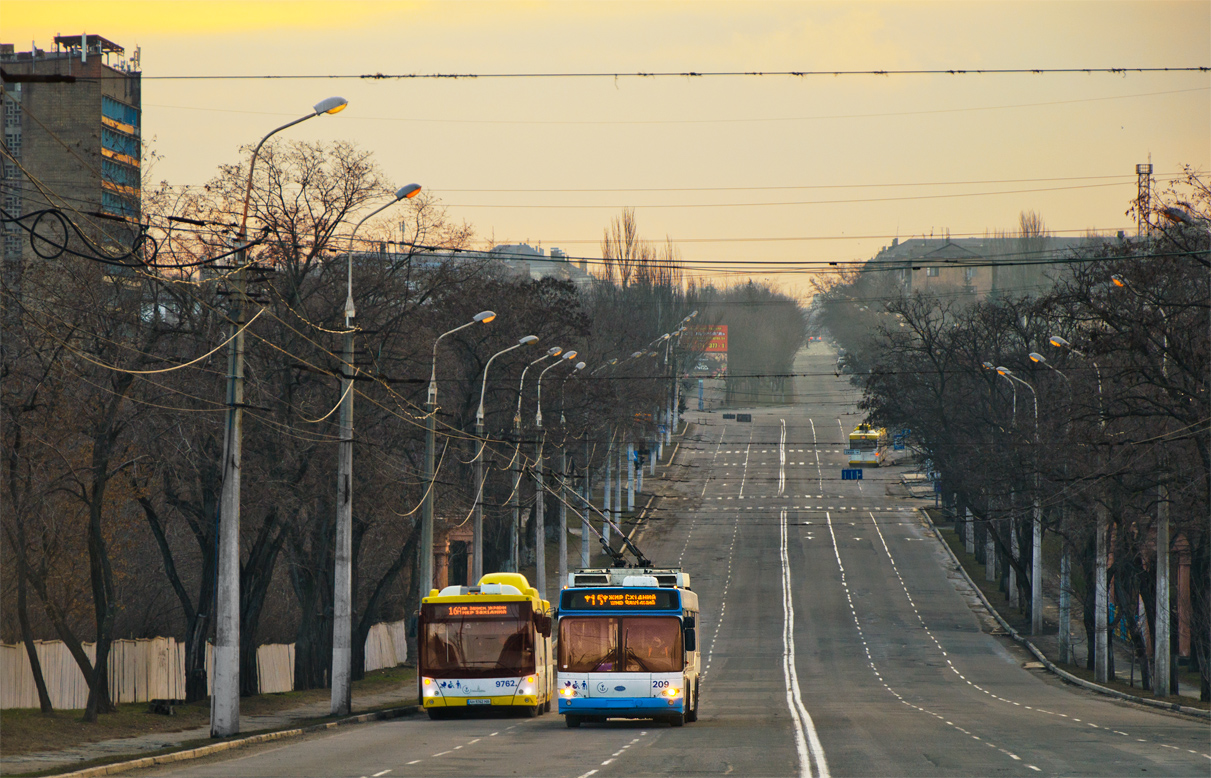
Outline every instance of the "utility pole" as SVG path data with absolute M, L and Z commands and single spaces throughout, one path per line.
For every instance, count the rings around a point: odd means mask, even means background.
M 634 444 L 629 441 L 626 448 L 627 466 L 627 512 L 634 512 L 636 472 L 634 457 Z
M 1168 488 L 1163 484 L 1158 484 L 1158 517 L 1156 538 L 1157 560 L 1157 590 L 1156 594 L 1154 656 L 1153 690 L 1155 695 L 1160 697 L 1169 696 L 1172 692 L 1170 688 L 1170 619 L 1169 548 L 1170 540 Z
M 565 446 L 560 446 L 560 476 L 559 533 L 558 548 L 559 548 L 557 589 L 562 588 L 567 580 L 567 499 L 569 490 L 567 486 L 568 475 L 567 470 L 567 459 Z
M 236 314 L 232 327 L 234 336 L 229 346 L 227 413 L 222 470 L 216 592 L 216 627 L 211 704 L 211 738 L 225 737 L 239 733 L 240 567 L 240 488 L 242 449 L 242 413 L 244 402 L 244 332 L 247 316 L 246 275 L 246 250 L 242 245 L 235 256 L 238 268 L 233 277 Z M 243 245 L 244 238 L 242 234 L 236 239 Z
M 591 467 L 589 441 L 589 437 L 586 433 L 584 446 L 585 452 L 583 469 L 582 498 L 585 503 L 583 510 L 583 516 L 581 524 L 582 539 L 581 544 L 581 567 L 587 569 L 590 565 L 590 549 L 589 536 L 591 531 L 589 526 L 590 514 L 589 506 L 591 497 Z

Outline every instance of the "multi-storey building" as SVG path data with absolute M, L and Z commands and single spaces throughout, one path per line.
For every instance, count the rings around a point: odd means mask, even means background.
M 13 44 L 0 44 L 3 89 L 4 143 L 0 202 L 10 218 L 49 208 L 59 209 L 98 249 L 119 251 L 131 244 L 141 216 L 141 78 L 137 51 L 127 59 L 123 47 L 98 35 L 55 36 L 55 49 L 15 52 Z M 3 247 L 5 273 L 17 273 L 31 253 L 29 236 L 12 222 L 6 223 Z

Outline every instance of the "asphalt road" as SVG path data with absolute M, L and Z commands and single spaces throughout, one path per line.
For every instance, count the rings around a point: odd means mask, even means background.
M 362 777 L 526 775 L 576 778 L 643 775 L 899 776 L 970 775 L 1206 776 L 1211 774 L 1211 725 L 1110 700 L 1060 684 L 1040 671 L 1022 668 L 1030 657 L 980 626 L 986 621 L 915 508 L 921 501 L 887 495 L 886 485 L 898 480 L 899 468 L 866 469 L 864 481 L 840 481 L 845 435 L 860 419 L 852 413 L 855 396 L 848 383 L 831 375 L 836 356 L 815 343 L 797 362 L 801 405 L 753 411 L 752 424 L 723 421 L 720 414 L 703 414 L 679 451 L 679 495 L 656 502 L 653 525 L 640 536 L 640 546 L 658 564 L 683 566 L 691 575 L 702 606 L 699 632 L 705 667 L 700 721 L 682 728 L 619 720 L 568 731 L 559 715 L 432 722 L 422 716 L 361 726 L 153 771 L 155 775 L 258 776 L 324 775 Z

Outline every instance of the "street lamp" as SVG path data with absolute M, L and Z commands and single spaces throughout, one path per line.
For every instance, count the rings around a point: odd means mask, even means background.
M 436 362 L 438 345 L 444 337 L 479 323 L 488 324 L 496 318 L 497 314 L 489 309 L 475 315 L 472 320 L 439 335 L 433 344 L 431 370 L 426 406 L 426 439 L 424 476 L 426 487 L 422 500 L 421 537 L 418 552 L 419 559 L 418 610 L 424 597 L 428 596 L 433 584 L 433 540 L 434 524 L 433 507 L 435 503 L 435 433 L 437 406 Z
M 512 468 L 512 488 L 510 498 L 512 525 L 510 536 L 509 572 L 518 572 L 520 568 L 520 494 L 521 464 L 520 450 L 521 446 L 521 409 L 525 375 L 530 367 L 553 356 L 559 356 L 562 352 L 562 347 L 555 346 L 548 349 L 547 353 L 526 365 L 522 372 L 519 385 L 517 409 L 514 418 L 514 430 L 516 441 L 514 464 Z
M 347 296 L 344 309 L 345 321 L 340 406 L 340 434 L 338 452 L 337 514 L 334 576 L 333 655 L 331 677 L 331 715 L 348 715 L 351 709 L 351 684 L 352 614 L 352 466 L 354 357 L 352 320 L 356 314 L 352 293 L 353 251 L 356 233 L 366 221 L 399 201 L 413 197 L 421 191 L 420 185 L 411 184 L 396 190 L 393 200 L 381 206 L 360 220 L 350 234 L 348 252 Z
M 1007 367 L 999 366 L 995 369 L 1000 375 L 1025 386 L 1032 391 L 1034 412 L 1034 475 L 1032 535 L 1031 602 L 1032 634 L 1039 635 L 1042 631 L 1042 573 L 1041 544 L 1042 534 L 1041 519 L 1039 462 L 1038 411 L 1038 401 L 1037 392 L 1031 384 L 1016 376 Z
M 557 571 L 557 588 L 563 588 L 567 579 L 567 501 L 564 496 L 567 490 L 568 473 L 566 445 L 561 441 L 560 450 L 560 474 L 559 536 L 559 561 Z M 566 424 L 563 399 L 564 395 L 564 388 L 568 379 L 577 374 L 587 365 L 584 361 L 576 362 L 572 371 L 568 373 L 560 384 L 560 420 L 561 426 Z M 566 430 L 562 440 L 566 441 Z
M 1060 582 L 1057 639 L 1061 663 L 1071 663 L 1071 639 L 1070 582 L 1071 570 L 1070 551 L 1067 537 L 1061 533 L 1062 547 L 1060 570 Z M 1036 363 L 1045 365 L 1064 379 L 1067 389 L 1069 410 L 1073 404 L 1072 384 L 1065 373 L 1049 363 L 1044 356 L 1036 352 L 1029 352 L 1028 357 Z M 1061 524 L 1065 524 L 1066 508 L 1065 504 L 1061 502 Z M 1070 416 L 1065 423 L 1065 440 L 1069 440 Z M 1068 469 L 1065 461 L 1064 474 L 1066 480 Z
M 237 310 L 229 352 L 227 412 L 222 464 L 222 483 L 220 499 L 216 597 L 215 604 L 216 619 L 211 704 L 211 735 L 214 739 L 239 733 L 240 567 L 239 531 L 240 523 L 240 486 L 242 455 L 242 419 L 244 384 L 244 331 L 246 326 L 247 298 L 245 293 L 246 229 L 254 171 L 260 150 L 268 139 L 284 129 L 317 116 L 337 113 L 348 104 L 344 98 L 330 97 L 314 105 L 313 112 L 279 127 L 265 135 L 256 146 L 251 156 L 240 224 L 236 237 L 236 272 L 233 277 Z
M 555 367 L 574 359 L 577 355 L 577 351 L 568 351 L 560 359 L 540 372 L 537 382 L 537 392 L 535 424 L 536 428 L 535 444 L 536 450 L 535 475 L 536 490 L 535 523 L 536 586 L 542 598 L 546 600 L 545 547 L 545 502 L 543 468 L 543 458 L 544 436 L 542 429 L 541 396 L 542 380 L 546 373 Z
M 1109 517 L 1107 507 L 1101 499 L 1095 502 L 1095 592 L 1095 658 L 1095 680 L 1102 683 L 1107 682 L 1109 673 L 1108 653 L 1109 649 L 1108 600 L 1108 539 Z M 1106 422 L 1103 406 L 1103 389 L 1100 368 L 1096 362 L 1086 354 L 1072 346 L 1070 342 L 1059 336 L 1050 336 L 1049 343 L 1058 348 L 1063 348 L 1087 359 L 1094 366 L 1098 383 L 1098 413 L 1100 426 L 1104 431 Z
M 528 335 L 523 337 L 515 344 L 492 355 L 485 365 L 481 387 L 481 394 L 476 414 L 476 437 L 478 450 L 474 459 L 475 467 L 475 493 L 473 511 L 472 577 L 477 584 L 483 573 L 483 560 L 482 498 L 484 486 L 483 458 L 485 445 L 484 430 L 484 401 L 488 371 L 492 362 L 498 357 L 515 349 L 537 342 L 538 336 Z

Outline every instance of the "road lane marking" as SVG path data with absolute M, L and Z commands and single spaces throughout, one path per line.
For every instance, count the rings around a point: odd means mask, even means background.
M 793 592 L 790 573 L 786 509 L 780 512 L 780 552 L 782 572 L 784 619 L 783 642 L 784 651 L 783 664 L 787 703 L 793 723 L 800 768 L 800 777 L 811 778 L 813 758 L 818 778 L 829 778 L 829 770 L 822 746 L 809 713 L 803 703 L 798 677 L 795 657 Z
M 373 774 L 372 778 L 379 778 L 384 775 L 388 773 L 392 772 L 392 769 L 387 769 Z
M 405 764 L 407 765 L 411 765 L 416 764 L 421 762 L 422 760 L 418 759 L 410 761 Z

